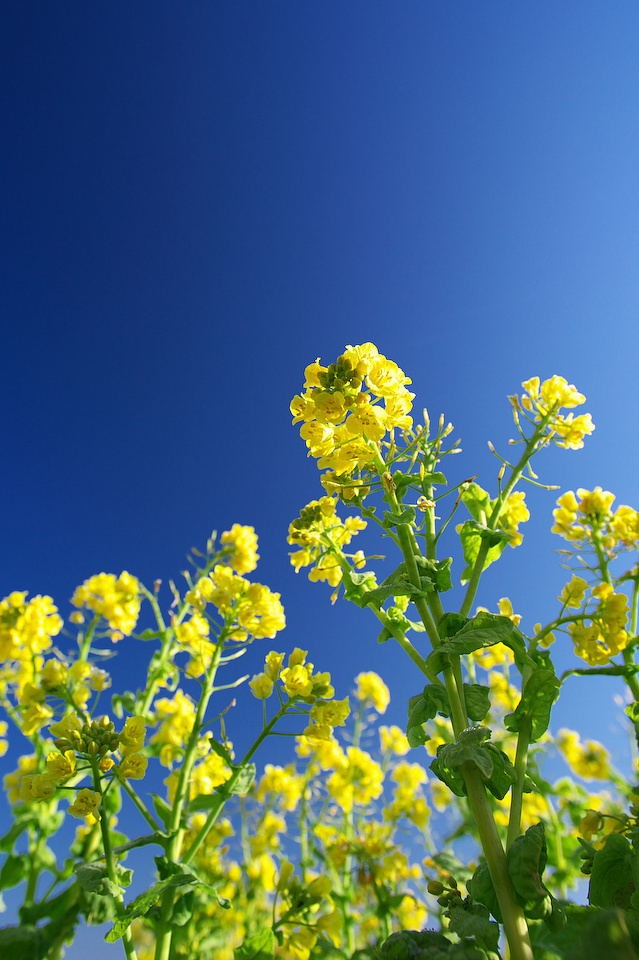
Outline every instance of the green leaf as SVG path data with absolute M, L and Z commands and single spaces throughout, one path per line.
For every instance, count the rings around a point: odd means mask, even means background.
M 229 795 L 243 795 L 247 794 L 254 782 L 256 777 L 256 765 L 252 763 L 248 763 L 243 766 L 239 767 L 239 774 L 236 780 L 227 788 Z M 238 769 L 238 766 L 233 769 Z
M 128 842 L 118 845 L 113 848 L 113 853 L 120 854 L 139 847 L 154 844 L 164 847 L 169 837 L 160 833 L 154 833 L 150 835 L 144 835 Z
M 531 826 L 525 833 L 514 840 L 507 852 L 508 871 L 512 881 L 517 897 L 522 905 L 535 903 L 546 899 L 550 896 L 542 882 L 542 877 L 547 861 L 545 830 L 543 823 L 538 823 Z
M 433 581 L 436 592 L 444 592 L 452 588 L 452 581 L 450 571 L 452 563 L 452 557 L 447 558 L 437 561 L 423 557 L 415 557 L 418 568 Z
M 463 684 L 463 689 L 465 701 L 469 719 L 477 723 L 484 719 L 490 709 L 490 691 L 488 687 L 477 684 Z
M 16 886 L 22 882 L 28 875 L 31 863 L 29 856 L 25 854 L 21 855 L 9 854 L 4 863 L 0 872 L 0 890 L 7 889 Z
M 634 889 L 633 864 L 637 856 L 628 840 L 620 834 L 614 833 L 608 836 L 602 849 L 598 850 L 594 857 L 590 880 L 589 901 L 592 905 L 600 907 L 614 907 L 631 908 L 630 899 Z
M 85 891 L 101 896 L 109 895 L 114 896 L 120 895 L 120 889 L 111 882 L 107 877 L 107 869 L 105 863 L 95 862 L 89 863 L 82 863 L 74 865 L 74 870 L 80 887 Z
M 191 884 L 195 884 L 203 882 L 191 874 L 181 873 L 172 875 L 163 880 L 159 881 L 127 905 L 124 915 L 116 919 L 113 927 L 105 936 L 105 941 L 111 943 L 120 939 L 135 919 L 145 915 L 166 889 Z
M 20 813 L 16 813 L 16 817 L 9 830 L 0 839 L 0 851 L 4 852 L 8 852 L 12 850 L 16 839 L 27 829 L 38 822 L 37 818 L 30 812 L 25 811 L 24 808 Z
M 221 757 L 230 768 L 232 765 L 232 759 L 227 748 L 223 744 L 212 738 L 207 741 L 210 749 Z
M 504 644 L 513 650 L 516 664 L 522 673 L 524 666 L 536 667 L 535 663 L 526 653 L 526 642 L 524 636 L 508 617 L 481 612 L 466 623 L 454 636 L 444 642 L 427 657 L 427 665 L 433 673 L 439 673 L 447 663 L 449 655 L 462 655 L 500 643 Z
M 439 714 L 450 717 L 450 705 L 446 688 L 441 684 L 432 684 L 425 687 L 423 693 L 409 699 L 409 713 L 407 729 L 407 738 L 411 747 L 422 746 L 428 739 L 422 725 Z
M 561 685 L 551 666 L 539 669 L 532 673 L 525 684 L 522 698 L 515 711 L 504 718 L 504 723 L 507 730 L 516 733 L 520 731 L 522 723 L 525 719 L 529 719 L 533 722 L 530 737 L 530 743 L 537 742 L 549 727 L 552 706 L 559 695 Z
M 274 957 L 275 945 L 274 931 L 270 928 L 256 935 L 248 938 L 243 942 L 241 946 L 236 948 L 234 952 L 234 956 L 235 960 L 270 960 Z
M 69 887 L 57 896 L 41 902 L 20 906 L 19 913 L 21 923 L 26 925 L 33 924 L 44 918 L 59 919 L 72 910 L 76 906 L 79 896 L 79 891 L 77 883 L 72 883 Z
M 431 473 L 425 474 L 422 480 L 422 485 L 447 485 L 447 481 L 445 475 L 440 472 L 435 472 Z
M 416 516 L 415 508 L 411 506 L 404 510 L 400 515 L 396 515 L 388 511 L 384 511 L 384 525 L 387 527 L 412 524 L 415 520 Z
M 14 960 L 45 960 L 53 943 L 53 938 L 47 936 L 47 927 L 42 928 L 26 925 L 16 927 L 8 927 L 0 928 L 0 956 L 10 958 Z
M 381 644 L 388 641 L 392 635 L 388 628 L 383 627 L 379 634 L 377 638 L 377 642 Z
M 173 907 L 170 921 L 172 926 L 182 927 L 189 921 L 193 915 L 195 898 L 195 892 L 192 890 L 178 898 Z
M 483 539 L 488 539 L 489 547 L 484 562 L 484 570 L 493 562 L 498 559 L 511 536 L 502 531 L 493 531 L 477 521 L 472 520 L 464 523 L 459 532 L 465 560 L 467 564 L 461 576 L 462 585 L 470 580 L 479 552 Z
M 426 597 L 427 591 L 422 584 L 419 588 L 409 580 L 399 580 L 378 587 L 365 593 L 359 602 L 362 608 L 370 604 L 378 608 L 390 597 L 402 596 L 419 597 Z M 433 587 L 432 581 L 428 581 L 428 585 L 432 591 Z
M 497 951 L 499 942 L 500 932 L 499 925 L 489 920 L 489 911 L 484 905 L 478 903 L 469 908 L 455 907 L 448 912 L 449 920 L 448 930 L 461 938 L 469 938 L 474 937 L 480 945 L 485 945 L 489 950 Z
M 483 742 L 490 737 L 490 730 L 482 726 L 476 726 L 462 732 L 456 744 L 443 744 L 438 747 L 436 760 L 431 764 L 431 770 L 458 796 L 464 796 L 466 792 L 460 769 L 466 762 L 473 762 L 479 769 L 489 790 L 499 799 L 503 798 L 516 778 L 516 773 L 512 764 L 506 755 L 497 745 Z
M 500 923 L 502 922 L 502 915 L 487 864 L 483 862 L 479 864 L 467 886 L 471 901 L 476 904 L 483 904 L 496 920 Z
M 154 807 L 156 814 L 166 828 L 168 825 L 172 812 L 165 800 L 155 793 L 151 793 Z
M 490 498 L 488 493 L 479 485 L 474 482 L 470 482 L 462 487 L 461 498 L 474 520 L 484 523 L 492 511 L 493 502 Z
M 158 638 L 162 638 L 162 633 L 151 629 L 146 629 L 139 634 L 135 634 L 135 638 L 140 640 L 147 641 Z
M 454 637 L 470 620 L 457 612 L 448 612 L 443 615 L 438 622 L 437 627 L 440 638 L 444 639 Z

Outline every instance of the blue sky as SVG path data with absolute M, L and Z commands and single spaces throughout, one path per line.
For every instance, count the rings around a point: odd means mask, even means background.
M 512 431 L 507 398 L 531 375 L 561 374 L 585 393 L 597 428 L 582 452 L 551 451 L 537 463 L 541 479 L 568 488 L 601 486 L 637 506 L 637 331 L 639 292 L 639 12 L 636 3 L 570 2 L 363 2 L 178 4 L 161 0 L 95 5 L 70 0 L 61 7 L 42 2 L 6 6 L 0 12 L 3 155 L 1 160 L 3 369 L 0 387 L 4 511 L 0 590 L 52 594 L 65 616 L 74 587 L 93 573 L 128 569 L 147 583 L 178 576 L 189 548 L 238 521 L 256 526 L 262 559 L 255 576 L 281 593 L 290 626 L 278 643 L 255 644 L 246 659 L 246 671 L 257 671 L 269 648 L 308 647 L 313 663 L 331 671 L 340 697 L 362 666 L 380 671 L 392 688 L 391 720 L 402 723 L 408 696 L 420 689 L 391 645 L 377 646 L 373 615 L 329 603 L 329 589 L 296 576 L 288 563 L 287 526 L 303 505 L 320 494 L 317 469 L 292 425 L 288 407 L 311 360 L 333 360 L 347 344 L 371 340 L 411 376 L 417 405 L 453 421 L 464 451 L 448 471 L 457 480 L 474 473 L 489 487 L 497 472 L 485 440 L 504 446 Z M 532 520 L 522 545 L 489 571 L 478 601 L 494 610 L 499 596 L 510 595 L 526 629 L 551 616 L 564 581 L 549 528 L 556 494 L 529 489 Z M 566 693 L 567 713 L 596 696 L 603 709 L 583 717 L 583 733 L 605 739 L 613 689 L 583 685 Z M 143 664 L 149 648 L 130 641 L 113 670 L 117 685 Z M 229 721 L 238 745 L 247 734 L 240 718 Z M 561 650 L 560 667 L 573 665 L 570 649 Z

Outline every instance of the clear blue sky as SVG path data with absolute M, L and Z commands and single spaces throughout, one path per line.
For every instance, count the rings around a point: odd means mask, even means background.
M 391 721 L 403 722 L 406 698 L 420 688 L 391 644 L 377 646 L 373 615 L 329 604 L 329 590 L 292 573 L 286 541 L 288 523 L 322 488 L 287 408 L 309 361 L 334 359 L 346 344 L 371 340 L 413 378 L 417 405 L 452 420 L 463 441 L 455 481 L 476 472 L 488 487 L 496 474 L 485 440 L 504 445 L 512 431 L 507 396 L 531 375 L 561 374 L 585 393 L 597 428 L 582 452 L 551 452 L 539 464 L 542 479 L 570 488 L 601 485 L 637 507 L 637 332 L 639 297 L 639 9 L 635 2 L 431 2 L 229 2 L 190 4 L 156 0 L 52 3 L 6 4 L 0 12 L 2 111 L 2 375 L 0 379 L 3 515 L 0 595 L 16 589 L 53 594 L 65 616 L 74 587 L 92 573 L 128 569 L 147 583 L 178 576 L 188 550 L 237 521 L 256 526 L 262 559 L 255 576 L 282 594 L 290 627 L 277 643 L 256 643 L 245 661 L 254 673 L 270 648 L 308 647 L 313 663 L 333 673 L 339 697 L 362 666 L 380 671 L 392 689 Z M 505 593 L 524 616 L 523 629 L 551 616 L 564 579 L 549 531 L 555 493 L 528 492 L 534 514 L 522 546 L 489 571 L 479 602 L 492 608 Z M 114 670 L 117 685 L 145 660 L 149 647 L 130 641 Z M 605 738 L 601 717 L 589 712 L 584 733 Z M 593 695 L 585 684 L 566 698 L 570 705 Z M 233 740 L 243 743 L 242 719 L 230 720 Z M 602 704 L 611 702 L 612 689 L 596 688 Z M 559 666 L 574 662 L 566 648 Z

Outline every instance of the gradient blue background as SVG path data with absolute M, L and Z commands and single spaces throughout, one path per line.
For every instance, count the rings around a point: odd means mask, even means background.
M 452 419 L 464 449 L 446 471 L 455 482 L 473 474 L 493 490 L 497 465 L 485 446 L 489 438 L 503 451 L 513 431 L 507 399 L 531 375 L 561 374 L 585 393 L 597 428 L 582 452 L 550 451 L 536 462 L 542 480 L 568 488 L 601 486 L 637 506 L 637 333 L 639 290 L 639 10 L 634 2 L 414 2 L 154 2 L 67 3 L 6 4 L 0 12 L 2 115 L 2 375 L 0 379 L 3 528 L 0 589 L 52 594 L 66 617 L 74 586 L 95 572 L 128 569 L 147 583 L 178 577 L 188 550 L 237 522 L 256 526 L 262 559 L 254 576 L 282 594 L 289 628 L 277 641 L 256 643 L 241 663 L 242 672 L 257 672 L 268 649 L 303 646 L 319 668 L 331 670 L 340 697 L 361 668 L 379 670 L 392 690 L 388 721 L 403 723 L 406 699 L 420 687 L 398 650 L 377 644 L 373 615 L 329 602 L 330 589 L 295 576 L 287 557 L 287 525 L 307 501 L 321 494 L 316 467 L 291 423 L 288 404 L 302 384 L 304 367 L 318 356 L 330 363 L 348 344 L 371 340 L 412 377 L 416 408 Z M 532 516 L 523 544 L 488 571 L 477 601 L 494 610 L 499 597 L 509 595 L 527 630 L 552 616 L 566 576 L 552 550 L 562 545 L 550 532 L 555 493 L 527 489 Z M 629 756 L 611 705 L 618 687 L 570 681 L 555 726 L 579 724 L 584 735 L 608 739 L 622 765 Z M 116 690 L 140 678 L 150 647 L 124 640 L 112 665 Z M 230 734 L 240 750 L 250 742 L 256 702 L 229 717 Z M 67 954 L 74 960 L 88 944 L 99 952 L 101 931 L 92 931 Z M 577 664 L 565 640 L 557 654 L 561 670 Z M 5 771 L 25 747 L 14 734 Z

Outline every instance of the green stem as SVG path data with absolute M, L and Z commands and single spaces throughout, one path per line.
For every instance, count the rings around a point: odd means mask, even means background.
M 189 864 L 205 840 L 216 821 L 228 797 L 232 795 L 232 791 L 244 767 L 251 759 L 261 744 L 271 732 L 274 727 L 287 711 L 289 703 L 285 703 L 264 728 L 233 773 L 223 786 L 224 790 L 218 790 L 215 796 L 214 804 L 211 809 L 206 821 L 181 859 L 181 864 Z
M 204 724 L 204 718 L 213 689 L 217 670 L 224 645 L 224 638 L 220 637 L 218 641 L 211 664 L 206 675 L 192 730 L 187 743 L 167 829 L 171 837 L 165 854 L 169 860 L 175 862 L 180 859 L 184 830 L 180 828 L 184 808 L 188 800 L 191 773 L 196 759 L 199 735 Z M 170 888 L 165 890 L 161 900 L 160 916 L 157 927 L 156 945 L 155 960 L 169 960 L 171 945 L 171 931 L 170 920 L 173 909 L 175 890 Z
M 507 850 L 521 832 L 521 817 L 527 762 L 528 751 L 532 729 L 532 718 L 526 717 L 522 722 L 518 736 L 515 761 L 515 768 L 517 779 L 512 788 L 511 795 L 511 805 L 507 837 Z
M 145 820 L 155 832 L 162 833 L 162 828 L 153 817 L 146 806 L 127 780 L 123 779 L 121 782 L 122 787 L 132 800 Z
M 100 793 L 101 798 L 100 811 L 100 826 L 108 877 L 118 890 L 121 890 L 115 866 L 108 821 L 109 817 L 104 800 L 104 796 L 102 791 L 100 773 L 97 760 L 91 757 L 91 764 L 93 772 L 94 787 L 95 791 Z M 122 942 L 127 960 L 137 960 L 137 955 L 134 946 L 130 926 L 122 933 Z M 113 896 L 115 904 L 117 917 L 121 917 L 125 913 L 125 908 L 122 893 Z
M 480 771 L 471 761 L 461 767 L 470 805 L 478 831 L 482 847 L 502 914 L 504 930 L 509 946 L 511 960 L 534 960 L 526 921 L 521 907 L 517 904 L 508 870 L 506 857 L 490 806 Z

